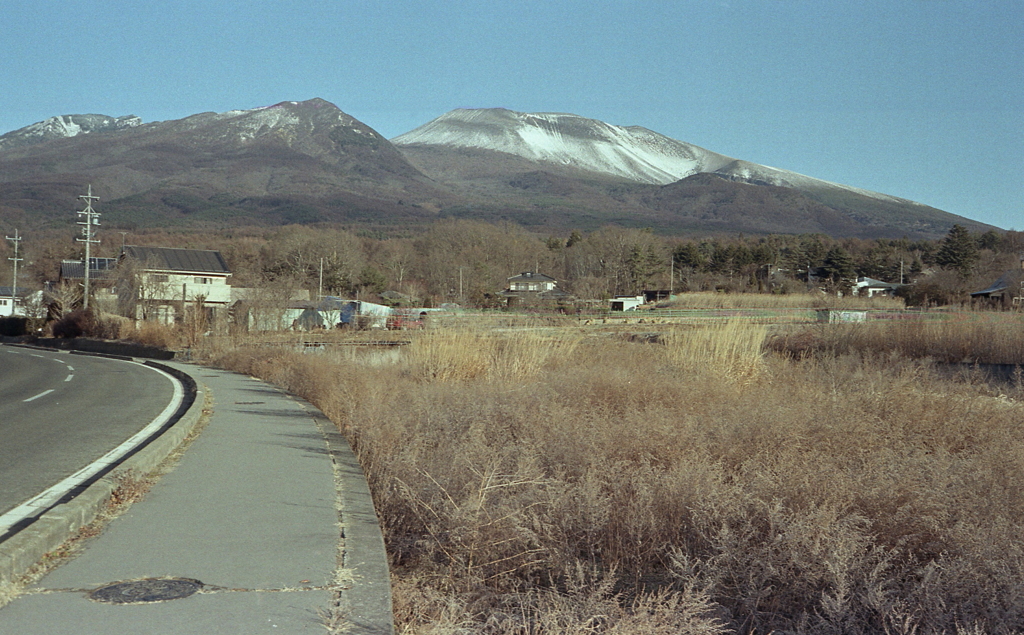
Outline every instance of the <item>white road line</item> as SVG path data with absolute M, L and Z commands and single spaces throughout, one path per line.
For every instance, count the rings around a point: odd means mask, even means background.
M 73 378 L 74 376 L 73 372 L 72 374 L 69 374 L 64 381 L 66 382 L 70 382 Z
M 45 356 L 40 355 L 36 354 L 30 354 L 34 357 L 46 359 Z
M 65 363 L 63 360 L 56 358 L 49 358 L 56 362 L 60 364 L 64 364 Z
M 25 402 L 30 402 L 42 397 L 50 393 L 54 392 L 54 389 L 49 389 L 37 395 L 27 399 L 23 400 Z
M 74 372 L 73 371 L 75 370 L 72 366 L 68 365 L 67 367 L 68 371 Z

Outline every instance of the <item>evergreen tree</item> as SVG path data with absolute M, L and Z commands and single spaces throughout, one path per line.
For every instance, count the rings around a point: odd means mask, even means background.
M 935 263 L 946 269 L 957 271 L 961 278 L 966 279 L 971 273 L 979 258 L 979 253 L 977 241 L 971 235 L 968 230 L 959 224 L 955 224 L 943 240 L 935 257 Z
M 852 257 L 846 250 L 838 246 L 829 249 L 824 258 L 823 267 L 824 273 L 831 283 L 839 289 L 844 291 L 848 290 L 856 274 Z

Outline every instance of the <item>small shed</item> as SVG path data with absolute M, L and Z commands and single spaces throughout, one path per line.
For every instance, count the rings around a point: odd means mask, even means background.
M 635 296 L 616 296 L 609 301 L 609 309 L 614 312 L 634 310 L 645 303 L 645 299 L 643 295 L 639 295 Z

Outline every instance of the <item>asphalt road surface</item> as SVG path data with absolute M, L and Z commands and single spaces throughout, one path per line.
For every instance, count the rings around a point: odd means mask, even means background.
M 0 515 L 8 511 L 93 462 L 144 428 L 166 408 L 173 398 L 175 383 L 161 373 L 136 363 L 103 358 L 0 345 Z

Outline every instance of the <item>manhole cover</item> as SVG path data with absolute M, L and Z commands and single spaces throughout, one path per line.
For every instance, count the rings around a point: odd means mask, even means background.
M 89 593 L 89 598 L 95 601 L 117 604 L 129 604 L 158 602 L 188 597 L 200 590 L 203 585 L 199 580 L 177 578 L 152 578 L 139 580 L 113 583 L 99 588 Z

